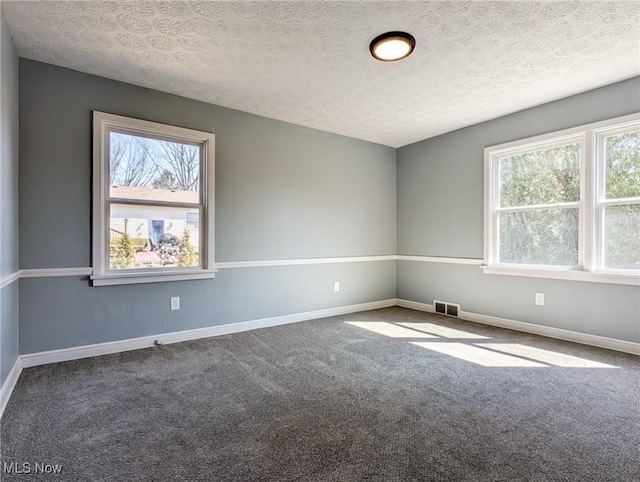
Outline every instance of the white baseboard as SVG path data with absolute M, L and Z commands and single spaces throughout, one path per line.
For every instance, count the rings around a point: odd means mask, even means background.
M 640 355 L 640 343 L 632 342 L 557 328 L 512 320 L 488 315 L 484 315 L 465 311 L 461 311 L 460 318 L 464 320 L 543 336 L 599 347 L 632 354 Z M 397 305 L 403 307 L 428 312 L 433 312 L 433 305 L 401 299 L 397 299 Z
M 327 317 L 394 306 L 396 305 L 396 299 L 390 299 L 379 301 L 300 313 L 209 327 L 169 333 L 159 334 L 136 338 L 42 352 L 21 355 L 22 367 L 26 368 L 45 364 L 129 351 L 153 346 L 156 340 L 161 340 L 163 344 L 167 344 L 240 332 Z
M 22 366 L 21 359 L 22 358 L 18 357 L 15 362 L 7 378 L 0 388 L 0 420 L 2 416 L 13 391 L 20 375 L 22 371 Z
M 461 311 L 461 318 L 466 320 L 475 322 L 543 336 L 594 346 L 637 355 L 640 355 L 640 343 L 637 343 L 595 335 L 578 332 L 552 327 L 523 322 L 491 316 Z
M 116 353 L 150 347 L 159 339 L 165 344 L 174 343 L 229 334 L 298 322 L 395 306 L 433 313 L 433 305 L 402 299 L 388 299 L 383 301 L 372 302 L 267 318 L 190 330 L 168 333 L 123 340 L 22 355 L 16 361 L 7 379 L 0 389 L 0 418 L 11 395 L 22 369 L 46 364 Z M 640 343 L 631 342 L 561 329 L 462 311 L 461 319 L 488 325 L 580 343 L 628 353 L 640 355 Z
M 431 313 L 435 311 L 432 304 L 423 303 L 411 301 L 403 299 L 397 299 L 396 302 L 397 306 Z

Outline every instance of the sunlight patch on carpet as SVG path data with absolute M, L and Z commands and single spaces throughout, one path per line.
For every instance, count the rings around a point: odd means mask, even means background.
M 348 321 L 344 323 L 361 328 L 392 338 L 437 338 L 437 336 L 413 330 L 390 323 L 384 322 L 352 322 Z
M 412 344 L 418 346 L 486 367 L 548 367 L 548 365 L 505 354 L 483 349 L 478 347 L 461 343 L 440 343 L 418 342 L 409 342 Z
M 619 368 L 614 366 L 577 357 L 556 352 L 528 346 L 520 344 L 510 344 L 484 343 L 479 346 L 502 352 L 532 359 L 555 366 L 565 367 L 586 368 Z
M 408 323 L 403 322 L 398 324 L 408 328 L 436 335 L 447 338 L 462 339 L 490 339 L 490 337 L 479 335 L 465 331 L 444 326 L 428 323 Z

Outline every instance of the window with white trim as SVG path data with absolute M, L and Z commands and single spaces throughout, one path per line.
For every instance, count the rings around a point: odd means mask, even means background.
M 623 117 L 537 137 L 485 148 L 485 273 L 576 279 L 640 285 L 640 114 Z
M 213 268 L 214 244 L 214 134 L 98 112 L 93 113 L 94 140 L 93 229 L 93 275 L 93 286 L 212 278 L 215 272 Z

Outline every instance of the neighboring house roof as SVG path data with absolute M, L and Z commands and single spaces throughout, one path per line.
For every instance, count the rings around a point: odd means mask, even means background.
M 110 186 L 110 197 L 115 198 L 171 202 L 200 204 L 199 195 L 198 191 L 186 191 L 162 189 L 156 189 L 143 187 L 123 186 Z

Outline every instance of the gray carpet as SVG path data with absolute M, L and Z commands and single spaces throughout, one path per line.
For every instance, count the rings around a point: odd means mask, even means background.
M 3 474 L 2 480 L 144 481 L 640 481 L 640 357 L 513 332 L 395 307 L 107 356 L 25 369 L 1 420 L 1 462 L 31 463 L 30 475 Z M 61 475 L 34 474 L 35 463 L 63 464 Z M 386 322 L 390 324 L 356 326 L 345 322 Z M 522 349 L 526 352 L 500 356 L 506 350 Z M 442 331 L 442 327 L 456 328 L 466 333 Z M 594 367 L 596 361 L 616 368 Z M 422 323 L 402 328 L 397 323 Z

